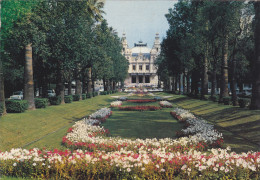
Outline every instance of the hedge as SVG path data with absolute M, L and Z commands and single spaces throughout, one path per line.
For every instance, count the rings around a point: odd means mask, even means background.
M 0 102 L 0 116 L 3 112 L 3 103 Z
M 88 98 L 92 98 L 93 94 L 91 93 L 87 93 L 86 96 Z
M 218 96 L 213 96 L 209 98 L 214 102 L 217 102 L 218 100 Z
M 88 97 L 87 96 L 86 94 L 82 94 L 82 100 L 84 100 Z
M 65 103 L 72 103 L 73 99 L 73 96 L 71 95 L 66 95 L 68 96 L 64 96 L 64 99 Z
M 107 95 L 108 94 L 107 91 L 102 91 L 101 90 L 100 95 Z
M 48 105 L 48 99 L 46 98 L 35 98 L 35 107 L 38 108 L 46 108 Z
M 60 96 L 57 96 L 53 97 L 49 97 L 49 101 L 51 105 L 60 105 L 61 103 L 61 97 Z
M 4 103 L 6 103 L 6 111 L 9 113 L 21 113 L 28 109 L 28 102 L 25 100 L 8 100 Z
M 240 107 L 243 108 L 248 107 L 250 105 L 251 101 L 249 98 L 240 98 L 238 101 Z
M 73 101 L 79 101 L 80 99 L 80 95 L 78 94 L 74 95 L 73 96 Z
M 93 92 L 93 97 L 98 96 L 98 92 L 94 91 L 96 92 Z
M 223 97 L 223 101 L 224 105 L 230 105 L 232 102 L 231 97 Z

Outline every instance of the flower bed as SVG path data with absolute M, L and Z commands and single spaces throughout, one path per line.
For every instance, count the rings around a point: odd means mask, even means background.
M 215 144 L 219 146 L 222 146 L 223 142 L 223 138 L 222 134 L 215 130 L 213 125 L 209 124 L 204 120 L 196 117 L 188 111 L 179 108 L 175 108 L 171 113 L 175 118 L 182 122 L 185 122 L 187 126 L 187 128 L 186 129 L 182 129 L 181 132 L 177 132 L 177 135 L 180 136 L 187 136 L 191 135 L 196 136 L 199 140 L 200 141 L 210 144 Z
M 119 107 L 119 110 L 130 111 L 154 111 L 162 109 L 160 108 L 162 107 L 152 106 L 127 106 L 125 107 Z
M 89 116 L 89 119 L 96 119 L 102 122 L 105 122 L 107 118 L 111 115 L 112 115 L 112 112 L 110 108 L 103 108 L 94 113 Z
M 221 134 L 214 134 L 213 126 L 200 119 L 194 119 L 195 117 L 187 111 L 182 109 L 176 109 L 170 113 L 180 118 L 190 126 L 182 131 L 185 135 L 194 134 L 187 137 L 183 137 L 176 139 L 167 138 L 163 139 L 138 139 L 134 140 L 117 137 L 107 137 L 109 131 L 100 126 L 101 123 L 100 118 L 106 118 L 113 112 L 108 108 L 103 108 L 89 116 L 96 119 L 86 118 L 77 122 L 68 131 L 67 135 L 63 139 L 63 143 L 72 150 L 60 151 L 56 149 L 54 151 L 40 150 L 35 148 L 30 150 L 20 149 L 13 149 L 9 152 L 0 152 L 0 169 L 1 175 L 10 176 L 26 177 L 44 179 L 176 179 L 259 179 L 260 174 L 260 152 L 251 152 L 238 154 L 231 152 L 229 148 L 225 149 L 217 149 L 211 148 L 221 145 L 216 143 L 217 140 L 211 137 L 216 137 Z
M 133 179 L 198 179 L 259 179 L 260 152 L 252 152 L 237 154 L 226 149 L 213 149 L 208 153 L 203 153 L 195 151 L 190 151 L 183 153 L 165 153 L 164 149 L 146 151 L 142 151 L 138 154 L 132 151 L 128 151 L 122 150 L 109 153 L 100 151 L 90 152 L 81 150 L 77 150 L 72 152 L 68 150 L 64 151 L 55 150 L 53 151 L 41 151 L 35 148 L 31 150 L 17 149 L 13 149 L 9 152 L 0 152 L 1 173 L 2 175 L 26 177 L 45 179 Z
M 138 103 L 143 103 L 156 102 L 156 100 L 152 99 L 131 99 L 127 100 L 127 102 Z
M 122 105 L 122 101 L 113 101 L 110 105 L 110 107 L 120 107 Z
M 173 106 L 170 102 L 166 101 L 160 101 L 159 103 L 161 107 L 166 108 L 172 108 Z

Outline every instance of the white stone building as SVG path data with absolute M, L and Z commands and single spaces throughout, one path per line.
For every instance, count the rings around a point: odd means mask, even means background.
M 122 54 L 128 59 L 129 63 L 128 75 L 124 82 L 125 86 L 128 87 L 133 86 L 137 86 L 141 87 L 150 86 L 157 87 L 158 85 L 158 78 L 157 73 L 156 75 L 157 70 L 154 64 L 154 62 L 161 50 L 161 47 L 158 33 L 156 34 L 154 44 L 152 48 L 153 49 L 151 49 L 147 47 L 147 43 L 143 43 L 142 41 L 135 43 L 133 48 L 129 48 L 127 42 L 126 37 L 124 32 L 122 39 L 123 50 Z

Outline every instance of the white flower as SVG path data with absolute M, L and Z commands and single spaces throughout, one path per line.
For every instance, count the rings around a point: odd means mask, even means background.
M 13 163 L 13 166 L 16 167 L 17 165 L 17 163 Z
M 127 168 L 127 172 L 130 172 L 132 170 L 129 168 Z
M 34 166 L 36 166 L 36 163 L 31 164 Z

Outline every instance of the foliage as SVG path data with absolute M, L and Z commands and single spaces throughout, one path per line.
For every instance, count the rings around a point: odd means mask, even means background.
M 35 98 L 35 107 L 38 108 L 46 108 L 47 107 L 49 102 L 47 98 Z
M 239 98 L 238 102 L 240 107 L 243 108 L 251 106 L 250 105 L 251 100 L 248 98 Z
M 88 97 L 87 96 L 86 94 L 82 94 L 82 100 L 84 100 Z
M 66 95 L 68 96 L 64 96 L 64 99 L 65 103 L 72 103 L 73 99 L 73 96 L 71 95 Z
M 92 98 L 93 94 L 91 93 L 87 93 L 86 96 L 88 98 Z
M 73 101 L 79 101 L 80 99 L 80 95 L 78 94 L 74 95 L 73 96 Z
M 232 101 L 231 102 L 231 97 L 224 97 L 223 100 L 224 105 L 231 105 Z
M 28 109 L 28 102 L 24 100 L 7 100 L 5 101 L 6 107 L 6 111 L 9 113 L 21 113 Z
M 60 96 L 56 96 L 54 97 L 50 97 L 48 98 L 51 105 L 60 105 L 61 103 L 61 97 Z

